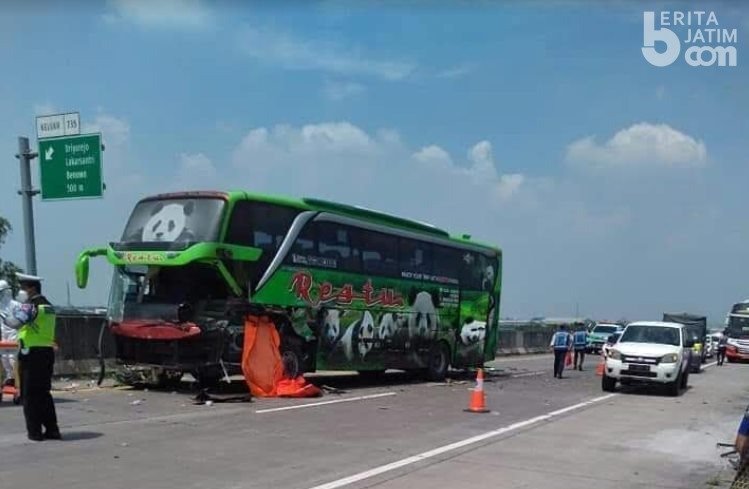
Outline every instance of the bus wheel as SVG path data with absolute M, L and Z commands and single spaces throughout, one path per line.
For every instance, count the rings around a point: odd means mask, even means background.
M 443 341 L 433 346 L 429 353 L 427 367 L 425 374 L 428 380 L 435 382 L 440 382 L 445 380 L 449 366 L 449 348 Z
M 301 344 L 293 339 L 289 339 L 282 342 L 281 349 L 281 357 L 284 375 L 287 378 L 293 379 L 299 376 L 302 372 L 302 361 Z

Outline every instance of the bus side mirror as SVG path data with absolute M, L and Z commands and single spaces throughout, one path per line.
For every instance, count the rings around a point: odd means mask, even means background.
M 78 257 L 75 268 L 76 283 L 78 288 L 82 289 L 86 288 L 88 280 L 89 272 L 89 256 L 83 253 Z
M 90 257 L 105 255 L 107 251 L 107 249 L 103 247 L 101 248 L 92 248 L 85 250 L 79 254 L 75 267 L 75 274 L 77 286 L 82 289 L 86 288 L 89 275 L 89 265 Z

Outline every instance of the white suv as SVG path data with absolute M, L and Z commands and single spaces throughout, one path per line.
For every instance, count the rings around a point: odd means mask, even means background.
M 631 322 L 624 330 L 617 343 L 610 348 L 607 355 L 602 381 L 603 390 L 609 392 L 614 391 L 618 380 L 625 385 L 635 383 L 648 383 L 665 385 L 670 395 L 677 396 L 682 389 L 686 389 L 688 384 L 688 368 L 693 342 L 682 324 L 665 322 Z

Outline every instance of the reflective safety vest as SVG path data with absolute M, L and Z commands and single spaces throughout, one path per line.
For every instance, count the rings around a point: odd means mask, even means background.
M 569 334 L 565 332 L 556 332 L 554 338 L 554 349 L 567 349 L 569 342 Z
M 55 339 L 55 331 L 56 315 L 53 307 L 49 305 L 40 305 L 36 307 L 37 314 L 35 318 L 20 329 L 18 335 L 19 346 L 23 351 L 33 347 L 53 347 Z
M 581 347 L 586 345 L 587 336 L 585 331 L 578 331 L 574 333 L 574 345 L 577 347 Z

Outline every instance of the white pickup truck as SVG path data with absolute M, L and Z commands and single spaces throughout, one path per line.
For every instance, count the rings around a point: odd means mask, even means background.
M 602 380 L 602 390 L 609 392 L 615 391 L 617 381 L 625 385 L 637 383 L 659 384 L 665 386 L 669 394 L 675 396 L 687 388 L 689 372 L 688 368 L 693 343 L 684 326 L 678 323 L 641 321 L 628 324 L 621 335 L 617 343 L 608 349 Z

